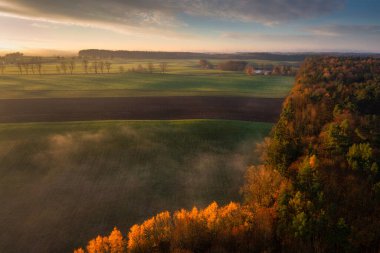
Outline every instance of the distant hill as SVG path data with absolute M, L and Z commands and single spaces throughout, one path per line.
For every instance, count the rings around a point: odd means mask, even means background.
M 82 57 L 97 58 L 116 58 L 139 59 L 239 59 L 243 60 L 252 59 L 262 60 L 279 61 L 303 61 L 305 58 L 318 55 L 323 56 L 327 55 L 334 56 L 368 56 L 379 57 L 380 54 L 362 53 L 281 53 L 259 52 L 249 52 L 227 53 L 205 53 L 183 52 L 170 52 L 148 51 L 136 51 L 118 50 L 114 51 L 110 50 L 92 49 L 87 49 L 79 51 L 78 56 Z
M 99 58 L 117 58 L 140 59 L 214 59 L 255 59 L 260 60 L 283 61 L 303 61 L 307 57 L 319 55 L 342 56 L 368 56 L 379 57 L 380 54 L 362 53 L 281 53 L 259 52 L 249 52 L 227 53 L 208 53 L 186 52 L 171 52 L 149 51 L 138 51 L 116 50 L 118 51 L 95 49 L 80 50 L 78 54 L 79 57 Z
M 254 59 L 265 60 L 288 61 L 303 61 L 309 54 L 296 54 L 262 53 L 207 53 L 185 52 L 170 52 L 148 51 L 130 51 L 120 50 L 116 51 L 108 50 L 90 49 L 79 51 L 78 55 L 81 57 L 114 58 L 144 59 L 204 59 L 202 58 L 211 59 Z

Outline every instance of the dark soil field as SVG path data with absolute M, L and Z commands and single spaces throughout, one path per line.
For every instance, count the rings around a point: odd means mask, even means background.
M 37 99 L 0 99 L 0 123 L 35 122 L 81 121 L 92 120 L 162 120 L 185 119 L 220 119 L 267 122 L 276 122 L 281 110 L 282 98 L 229 97 L 191 96 L 185 96 L 183 97 L 131 97 L 109 98 L 71 98 Z

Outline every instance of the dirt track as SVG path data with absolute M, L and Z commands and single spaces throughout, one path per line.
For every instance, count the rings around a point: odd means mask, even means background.
M 281 105 L 284 99 L 270 98 L 232 97 L 224 97 L 190 96 L 188 97 L 134 97 L 112 98 L 70 98 L 48 99 L 4 99 L 0 100 L 0 123 L 23 122 L 75 121 L 96 120 L 155 120 L 178 119 L 227 119 L 251 121 L 274 122 L 278 119 L 281 109 Z

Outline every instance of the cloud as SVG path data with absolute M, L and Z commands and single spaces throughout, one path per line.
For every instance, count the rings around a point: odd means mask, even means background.
M 163 0 L 159 1 L 153 0 L 75 0 L 56 1 L 35 0 L 0 0 L 0 14 L 36 20 L 102 28 L 123 32 L 145 30 L 151 30 L 178 29 L 187 25 L 181 19 L 181 15 L 189 15 L 195 17 L 204 17 L 217 18 L 250 22 L 257 22 L 265 24 L 276 24 L 297 19 L 316 17 L 335 11 L 344 5 L 344 0 L 269 0 L 265 1 L 259 0 Z
M 298 19 L 304 19 L 317 17 L 337 10 L 343 7 L 345 2 L 344 0 L 311 0 L 307 1 L 301 0 L 269 0 L 265 1 L 257 0 L 207 0 L 200 0 L 190 1 L 187 12 L 193 15 L 208 16 L 226 18 L 234 20 L 247 21 L 252 21 L 271 25 Z
M 380 35 L 380 25 L 345 25 L 339 24 L 341 25 L 332 25 L 313 27 L 309 28 L 309 32 L 316 35 L 325 36 L 332 36 L 336 37 L 346 35 Z
M 242 41 L 263 42 L 268 43 L 279 42 L 279 40 L 282 44 L 284 42 L 299 41 L 303 41 L 315 38 L 316 37 L 315 35 L 305 34 L 276 34 L 258 33 L 236 32 L 224 32 L 220 34 L 220 38 L 225 39 L 231 40 Z

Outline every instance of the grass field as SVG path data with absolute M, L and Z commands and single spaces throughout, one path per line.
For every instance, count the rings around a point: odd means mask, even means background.
M 282 76 L 255 76 L 251 77 L 243 74 L 239 74 L 229 73 L 221 75 L 195 75 L 173 74 L 152 74 L 126 73 L 125 74 L 83 75 L 31 75 L 27 76 L 14 75 L 2 76 L 0 80 L 0 99 L 9 98 L 37 98 L 60 97 L 111 97 L 134 96 L 161 96 L 206 95 L 210 96 L 217 95 L 268 97 L 283 97 L 287 95 L 292 85 L 294 78 Z
M 239 189 L 246 166 L 254 161 L 253 151 L 256 143 L 269 133 L 272 124 L 234 121 L 202 120 L 187 120 L 183 121 L 119 121 L 52 123 L 0 124 L 0 200 L 4 208 L 0 208 L 0 225 L 3 229 L 0 238 L 0 252 L 68 252 L 100 233 L 108 232 L 117 224 L 124 232 L 133 223 L 139 222 L 159 211 L 191 207 L 195 205 L 202 207 L 215 200 L 222 204 L 234 200 L 239 200 Z
M 280 76 L 247 76 L 243 73 L 223 71 L 216 69 L 206 70 L 199 67 L 196 60 L 168 60 L 168 72 L 164 74 L 157 73 L 159 61 L 140 60 L 128 61 L 115 60 L 112 61 L 111 74 L 94 74 L 92 70 L 90 74 L 84 74 L 80 61 L 77 61 L 73 75 L 67 74 L 57 74 L 56 67 L 60 62 L 43 64 L 43 74 L 19 75 L 16 65 L 9 65 L 4 73 L 0 78 L 0 99 L 13 98 L 29 98 L 104 97 L 145 96 L 187 96 L 191 95 L 224 96 L 233 96 L 278 97 L 286 97 L 294 81 L 294 77 Z M 119 73 L 119 67 L 123 66 L 125 70 L 135 68 L 140 64 L 146 68 L 148 62 L 153 62 L 156 68 L 154 73 L 137 73 L 131 72 Z

